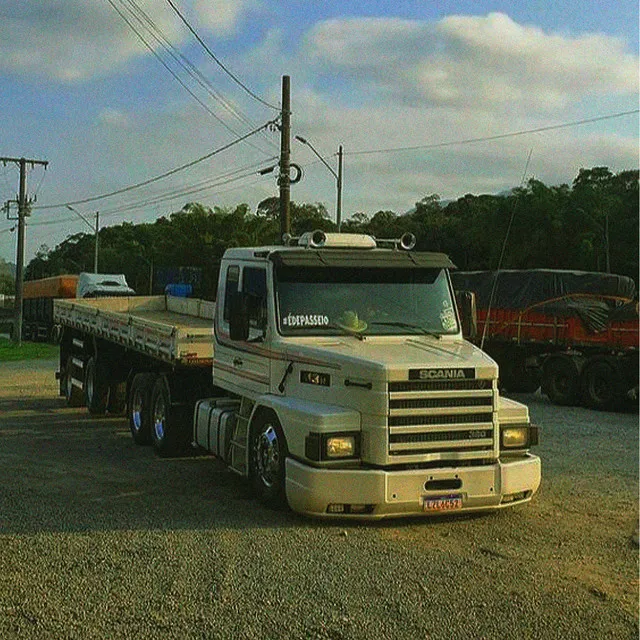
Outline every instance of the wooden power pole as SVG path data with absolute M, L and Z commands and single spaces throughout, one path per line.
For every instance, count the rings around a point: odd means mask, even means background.
M 19 166 L 20 173 L 20 177 L 18 201 L 18 227 L 15 292 L 15 307 L 14 322 L 13 341 L 20 346 L 22 338 L 23 294 L 24 273 L 23 269 L 24 265 L 25 239 L 25 219 L 29 214 L 29 208 L 31 201 L 27 199 L 26 186 L 26 177 L 27 165 L 31 165 L 32 169 L 35 165 L 42 165 L 46 168 L 49 162 L 45 161 L 21 158 L 0 157 L 0 162 L 6 163 L 13 162 Z
M 281 147 L 279 179 L 280 231 L 281 238 L 286 234 L 290 233 L 290 129 L 291 131 L 290 120 L 291 115 L 290 106 L 290 77 L 286 75 L 282 77 L 282 101 L 281 124 Z

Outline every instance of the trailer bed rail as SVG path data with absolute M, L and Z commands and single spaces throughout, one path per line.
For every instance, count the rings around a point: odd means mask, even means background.
M 212 331 L 215 303 L 210 301 L 164 296 L 136 296 L 130 297 L 60 300 L 56 300 L 54 307 L 54 322 L 117 343 L 133 350 L 169 363 L 196 366 L 212 365 L 213 349 Z

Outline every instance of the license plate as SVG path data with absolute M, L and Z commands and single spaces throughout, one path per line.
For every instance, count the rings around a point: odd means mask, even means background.
M 422 503 L 424 512 L 446 512 L 458 510 L 462 508 L 462 496 L 458 495 L 445 495 L 447 496 L 424 497 Z

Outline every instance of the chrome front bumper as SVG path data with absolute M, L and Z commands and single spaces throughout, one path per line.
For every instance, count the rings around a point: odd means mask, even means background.
M 538 489 L 541 478 L 541 465 L 539 457 L 529 454 L 523 457 L 503 460 L 491 465 L 471 467 L 394 471 L 373 469 L 353 470 L 334 470 L 311 467 L 290 458 L 286 460 L 286 493 L 289 504 L 294 511 L 318 517 L 344 517 L 349 511 L 360 518 L 375 519 L 391 517 L 491 511 L 528 502 Z M 444 498 L 454 496 L 453 502 L 459 507 L 441 512 L 425 512 L 423 505 L 426 499 Z M 456 486 L 459 488 L 428 490 L 424 488 L 427 482 L 437 486 Z M 351 505 L 342 512 L 335 512 L 340 508 L 329 505 Z

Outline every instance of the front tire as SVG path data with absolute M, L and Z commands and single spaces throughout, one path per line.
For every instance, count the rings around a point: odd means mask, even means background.
M 283 508 L 287 504 L 285 488 L 285 462 L 287 455 L 287 444 L 281 426 L 276 416 L 271 412 L 265 412 L 257 417 L 252 425 L 250 434 L 249 473 L 251 483 L 257 497 L 266 505 L 272 508 Z

